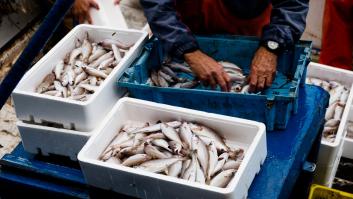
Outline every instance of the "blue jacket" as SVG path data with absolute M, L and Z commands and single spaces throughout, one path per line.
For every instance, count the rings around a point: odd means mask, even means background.
M 309 0 L 228 0 L 224 0 L 224 2 L 227 6 L 237 17 L 245 19 L 253 18 L 260 15 L 271 2 L 273 7 L 271 15 L 271 20 L 270 24 L 264 27 L 261 40 L 266 41 L 270 40 L 278 42 L 281 48 L 285 49 L 291 47 L 295 42 L 299 40 L 305 28 Z M 155 36 L 160 39 L 163 43 L 164 48 L 169 55 L 179 58 L 187 51 L 198 47 L 197 43 L 193 35 L 185 24 L 178 18 L 175 6 L 175 0 L 140 0 L 150 26 Z

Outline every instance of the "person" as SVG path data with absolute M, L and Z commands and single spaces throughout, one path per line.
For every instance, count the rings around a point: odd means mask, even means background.
M 320 63 L 332 66 L 343 69 L 352 70 L 352 66 L 353 58 L 352 60 L 353 42 L 353 0 L 326 0 L 323 21 L 323 25 L 322 46 L 320 55 L 319 62 Z
M 89 10 L 92 8 L 99 10 L 99 6 L 97 2 L 94 0 L 75 0 L 75 1 L 72 8 L 72 12 L 73 16 L 77 19 L 79 23 L 83 23 L 86 21 L 90 24 L 92 24 L 92 19 L 90 15 Z
M 295 42 L 299 40 L 305 28 L 306 21 L 306 17 L 308 10 L 308 0 L 216 0 L 141 0 L 145 15 L 154 35 L 161 40 L 165 50 L 169 56 L 178 59 L 184 59 L 190 66 L 193 71 L 204 84 L 209 85 L 214 88 L 219 85 L 223 91 L 229 91 L 231 86 L 229 76 L 224 72 L 223 67 L 200 50 L 193 34 L 193 33 L 204 34 L 229 34 L 248 35 L 261 37 L 261 44 L 254 55 L 252 61 L 249 82 L 251 92 L 260 91 L 271 85 L 276 73 L 277 61 L 277 57 L 284 50 L 292 47 Z

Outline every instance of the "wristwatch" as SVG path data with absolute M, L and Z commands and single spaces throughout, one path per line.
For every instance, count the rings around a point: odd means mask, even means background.
M 281 52 L 280 44 L 278 42 L 270 40 L 266 40 L 268 41 L 263 41 L 261 44 L 261 46 L 265 47 L 267 50 L 277 55 Z

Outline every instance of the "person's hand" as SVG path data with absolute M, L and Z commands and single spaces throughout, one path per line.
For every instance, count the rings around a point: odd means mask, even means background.
M 226 72 L 224 70 L 222 66 L 213 59 L 200 51 L 201 50 L 196 50 L 196 51 L 189 53 L 184 54 L 184 58 L 198 78 L 206 85 L 210 85 L 213 89 L 218 85 L 221 87 L 222 91 L 229 91 L 231 87 L 230 78 Z
M 78 19 L 79 23 L 84 23 L 86 19 L 90 24 L 92 23 L 92 19 L 89 12 L 90 8 L 94 8 L 98 10 L 99 10 L 99 7 L 95 0 L 76 0 L 73 6 L 72 12 L 75 18 L 76 17 Z
M 269 51 L 265 48 L 264 47 L 260 47 L 255 54 L 253 59 L 252 62 L 249 80 L 250 87 L 249 88 L 249 92 L 255 92 L 262 91 L 265 87 L 269 87 L 271 86 L 276 74 L 277 60 L 277 55 Z

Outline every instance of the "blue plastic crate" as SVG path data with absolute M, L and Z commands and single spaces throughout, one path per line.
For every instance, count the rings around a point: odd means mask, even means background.
M 293 50 L 284 52 L 278 59 L 277 74 L 272 86 L 258 95 L 250 94 L 226 93 L 219 90 L 213 90 L 200 86 L 193 89 L 171 88 L 164 88 L 151 86 L 146 83 L 151 69 L 158 69 L 162 63 L 163 53 L 160 43 L 157 39 L 153 39 L 146 44 L 144 52 L 140 58 L 129 68 L 125 72 L 118 82 L 118 86 L 127 88 L 131 96 L 136 98 L 177 106 L 237 117 L 253 120 L 265 123 L 268 131 L 276 129 L 285 129 L 291 114 L 297 112 L 298 102 L 299 87 L 305 84 L 306 67 L 310 60 L 311 42 L 305 41 L 301 41 L 296 44 Z M 222 60 L 234 63 L 241 67 L 246 75 L 248 75 L 252 58 L 259 45 L 259 39 L 251 37 L 231 36 L 200 37 L 197 38 L 201 50 L 220 62 Z

